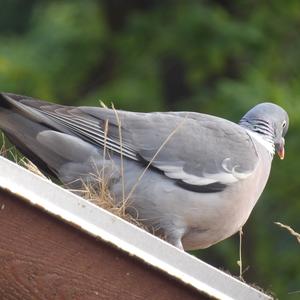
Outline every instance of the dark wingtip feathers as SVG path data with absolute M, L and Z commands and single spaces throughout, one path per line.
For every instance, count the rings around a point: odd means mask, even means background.
M 10 101 L 9 100 L 9 94 L 5 93 L 0 93 L 0 106 L 1 108 L 5 108 L 8 109 L 12 107 L 12 105 Z

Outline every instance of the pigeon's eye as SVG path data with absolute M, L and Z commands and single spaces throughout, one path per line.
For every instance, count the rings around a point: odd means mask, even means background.
M 285 128 L 287 123 L 285 122 L 287 121 L 283 121 L 282 126 L 282 128 Z

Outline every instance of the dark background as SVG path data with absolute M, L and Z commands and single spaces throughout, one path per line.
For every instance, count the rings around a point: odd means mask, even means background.
M 112 101 L 117 108 L 140 111 L 191 110 L 213 114 L 236 121 L 250 108 L 259 102 L 267 100 L 281 105 L 290 113 L 291 125 L 287 138 L 286 159 L 282 162 L 275 158 L 271 177 L 264 193 L 244 229 L 243 264 L 247 269 L 244 274 L 245 281 L 257 283 L 265 289 L 273 291 L 279 299 L 300 299 L 300 247 L 295 238 L 272 222 L 277 221 L 287 224 L 300 231 L 299 171 L 300 167 L 299 151 L 300 113 L 300 1 L 244 1 L 216 0 L 212 1 L 124 0 L 57 1 L 35 0 L 0 0 L 0 90 L 28 95 L 46 100 L 73 105 L 99 105 L 99 99 L 109 105 Z M 198 256 L 213 265 L 238 275 L 238 238 L 234 237 L 206 250 L 195 252 Z

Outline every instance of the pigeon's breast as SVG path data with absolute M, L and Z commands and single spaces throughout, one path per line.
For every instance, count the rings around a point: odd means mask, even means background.
M 256 203 L 263 192 L 269 176 L 272 160 L 268 152 L 258 146 L 259 162 L 252 175 L 247 178 L 227 187 L 223 192 L 210 195 L 198 196 L 199 205 L 197 210 L 196 205 L 187 221 L 188 228 L 183 240 L 184 249 L 193 249 L 206 248 L 229 237 L 238 231 L 245 223 L 248 219 Z

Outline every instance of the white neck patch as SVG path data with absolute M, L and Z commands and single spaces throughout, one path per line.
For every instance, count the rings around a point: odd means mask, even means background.
M 247 133 L 253 138 L 260 144 L 269 151 L 269 153 L 273 156 L 275 152 L 275 146 L 273 140 L 269 137 L 264 138 L 261 134 L 255 132 L 248 129 L 246 129 Z

